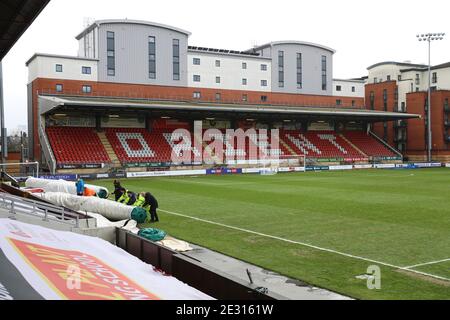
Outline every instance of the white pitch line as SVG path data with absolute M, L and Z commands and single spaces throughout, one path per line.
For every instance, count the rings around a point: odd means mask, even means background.
M 412 265 L 413 266 L 403 267 L 406 269 L 410 269 L 423 266 L 429 265 L 436 264 L 444 262 L 450 261 L 450 258 L 446 258 L 448 259 L 443 259 L 441 260 L 428 262 L 420 264 Z
M 410 269 L 407 267 L 402 267 L 387 263 L 363 257 L 353 255 L 342 252 L 336 250 L 320 247 L 306 243 L 287 239 L 254 231 L 224 224 L 199 218 L 161 209 L 158 210 L 165 213 L 186 218 L 202 222 L 219 226 L 239 231 L 277 240 L 294 244 L 296 244 L 315 249 L 348 257 L 389 267 L 423 275 L 441 280 L 450 281 L 450 278 L 448 278 L 420 271 Z

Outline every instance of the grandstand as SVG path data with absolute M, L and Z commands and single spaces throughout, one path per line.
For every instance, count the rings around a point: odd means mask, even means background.
M 165 105 L 139 99 L 116 99 L 113 107 L 108 99 L 100 97 L 83 98 L 68 96 L 42 95 L 39 100 L 48 110 L 42 114 L 45 120 L 45 136 L 41 140 L 44 162 L 50 170 L 54 168 L 54 173 L 69 169 L 73 172 L 106 172 L 120 168 L 126 170 L 158 170 L 162 168 L 173 170 L 191 168 L 207 168 L 218 159 L 224 159 L 223 165 L 243 167 L 250 166 L 270 156 L 293 156 L 304 155 L 308 163 L 348 164 L 381 162 L 402 160 L 402 155 L 370 131 L 372 124 L 383 121 L 412 118 L 416 116 L 404 113 L 376 112 L 370 110 L 290 107 L 288 111 L 276 106 L 268 107 L 263 110 L 255 106 L 232 105 L 234 112 L 227 111 L 228 105 L 214 107 L 195 104 L 181 104 L 170 110 Z M 244 143 L 240 143 L 236 133 L 239 128 L 244 135 Z M 196 135 L 195 123 L 201 123 L 202 131 Z M 278 129 L 278 136 L 271 136 L 271 129 Z M 93 115 L 87 115 L 94 108 L 99 110 Z M 249 116 L 249 109 L 253 111 L 251 120 Z M 215 142 L 215 149 L 210 145 Z

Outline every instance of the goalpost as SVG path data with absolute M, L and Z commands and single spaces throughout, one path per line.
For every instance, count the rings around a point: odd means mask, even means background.
M 27 176 L 38 177 L 39 175 L 39 162 L 19 162 L 15 163 L 0 163 L 0 170 L 1 172 L 5 172 L 9 175 L 13 177 L 29 177 Z
M 260 159 L 260 168 L 261 166 L 260 173 L 262 175 L 274 175 L 280 172 L 306 172 L 306 155 L 280 155 L 272 157 L 272 159 L 268 156 Z

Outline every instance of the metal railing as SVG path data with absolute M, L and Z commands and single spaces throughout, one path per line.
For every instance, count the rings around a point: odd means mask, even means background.
M 75 217 L 65 210 L 65 208 L 32 200 L 21 198 L 4 193 L 0 193 L 0 209 L 7 210 L 10 214 L 10 218 L 13 218 L 17 213 L 40 218 L 44 221 L 51 221 L 74 226 L 75 228 L 79 228 L 79 217 Z
M 40 143 L 51 174 L 55 174 L 56 173 L 56 169 L 57 163 L 46 134 L 45 129 L 42 123 L 41 123 L 39 127 L 39 131 Z
M 403 154 L 402 154 L 396 149 L 391 146 L 385 141 L 376 135 L 374 132 L 370 131 L 369 134 L 381 143 L 390 150 L 396 154 L 400 157 L 401 157 L 402 163 L 404 159 Z

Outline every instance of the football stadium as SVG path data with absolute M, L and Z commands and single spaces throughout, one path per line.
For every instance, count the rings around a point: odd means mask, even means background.
M 191 43 L 189 31 L 157 22 L 127 19 L 92 20 L 76 37 L 79 50 L 72 56 L 50 53 L 31 53 L 25 64 L 28 70 L 27 97 L 28 134 L 27 149 L 17 157 L 2 151 L 0 198 L 0 299 L 61 300 L 273 300 L 430 299 L 450 299 L 450 106 L 450 63 L 436 65 L 384 60 L 368 67 L 366 75 L 349 79 L 335 79 L 333 72 L 335 50 L 325 45 L 298 40 L 274 41 L 242 50 L 210 48 Z M 1 12 L 5 39 L 18 39 L 49 1 L 25 1 L 20 8 L 9 2 Z M 424 41 L 443 40 L 445 33 L 417 35 Z M 1 41 L 1 59 L 16 41 Z M 4 138 L 1 150 L 7 149 Z

